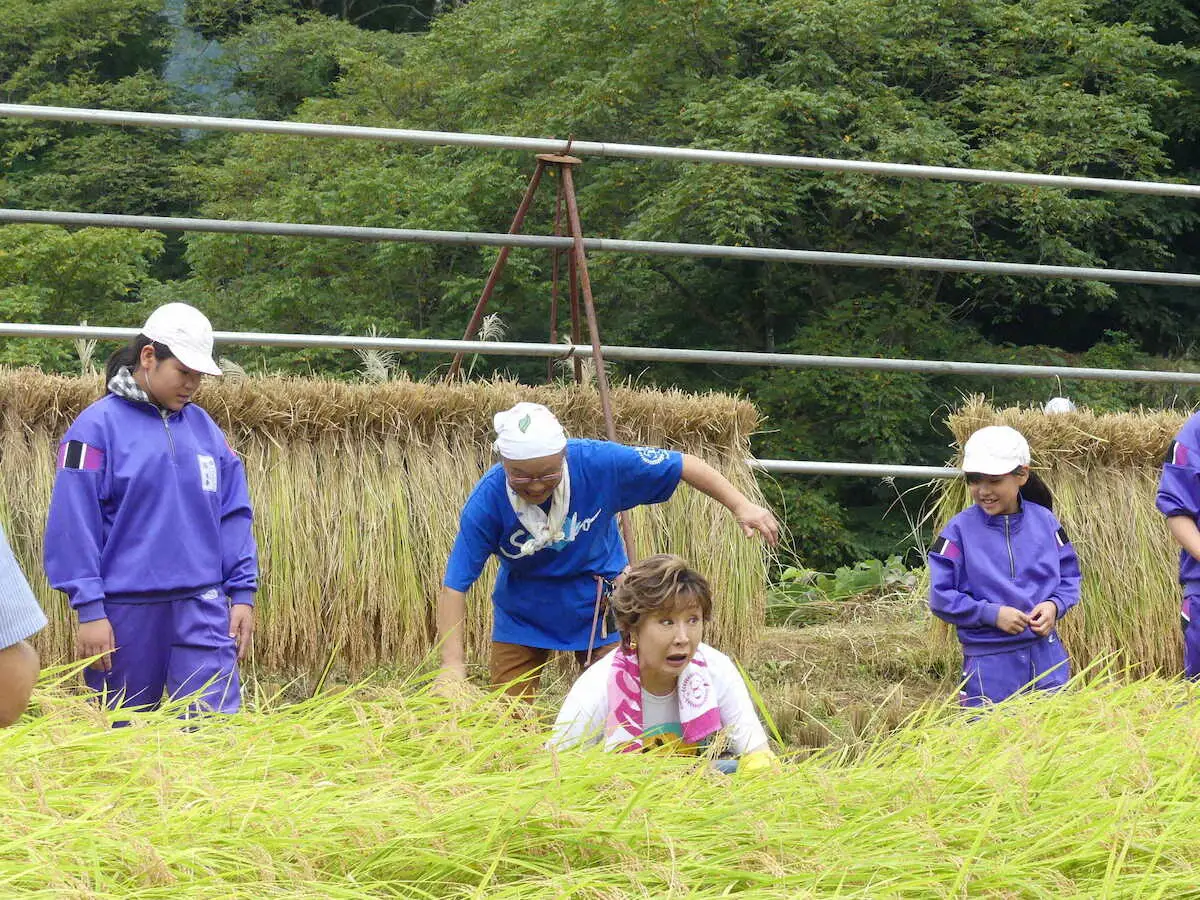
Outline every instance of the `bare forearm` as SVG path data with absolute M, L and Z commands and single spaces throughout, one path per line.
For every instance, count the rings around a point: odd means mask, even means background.
M 1193 519 L 1189 516 L 1172 516 L 1167 519 L 1168 526 L 1175 541 L 1190 555 L 1200 561 L 1200 530 Z
M 739 508 L 749 503 L 748 499 L 724 476 L 709 464 L 693 455 L 684 453 L 683 457 L 682 480 L 691 486 L 715 500 L 736 514 Z
M 37 652 L 26 641 L 21 641 L 0 651 L 0 727 L 14 724 L 25 710 L 39 673 L 39 658 Z
M 465 627 L 466 611 L 465 593 L 443 586 L 438 596 L 436 614 L 436 623 L 443 667 L 465 675 L 465 659 L 463 633 Z
M 702 460 L 690 454 L 683 454 L 682 479 L 690 485 L 725 506 L 731 513 L 746 536 L 759 535 L 771 545 L 775 545 L 779 536 L 779 526 L 773 514 L 767 509 L 752 502 L 719 472 Z

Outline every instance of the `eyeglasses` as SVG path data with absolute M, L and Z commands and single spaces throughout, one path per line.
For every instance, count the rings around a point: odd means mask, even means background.
M 535 483 L 546 484 L 555 484 L 561 480 L 562 476 L 561 471 L 551 473 L 537 476 L 521 476 L 507 475 L 507 480 L 511 485 L 518 486 L 522 486 Z

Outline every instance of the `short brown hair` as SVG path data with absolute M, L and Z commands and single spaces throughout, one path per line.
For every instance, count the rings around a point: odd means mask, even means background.
M 627 646 L 630 637 L 643 617 L 659 610 L 675 608 L 677 604 L 694 602 L 699 605 L 704 619 L 708 621 L 712 610 L 711 588 L 707 580 L 700 574 L 689 567 L 684 559 L 674 554 L 658 554 L 635 563 L 614 591 L 610 602 L 618 628 L 621 632 L 623 645 Z

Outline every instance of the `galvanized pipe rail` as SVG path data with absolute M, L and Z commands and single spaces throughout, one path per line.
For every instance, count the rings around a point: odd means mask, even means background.
M 947 375 L 1052 378 L 1170 384 L 1200 384 L 1200 372 L 1116 369 L 912 359 L 837 356 L 604 345 L 600 348 L 604 359 L 625 361 L 774 367 L 790 369 L 831 368 Z M 559 344 L 528 342 L 499 342 L 333 335 L 215 331 L 217 343 L 255 346 L 385 350 L 401 352 L 445 354 L 466 353 L 494 356 L 518 356 L 566 359 L 592 356 L 591 344 Z M 127 340 L 139 332 L 133 328 L 0 322 L 0 337 Z
M 584 238 L 584 249 L 592 251 L 707 258 L 725 258 L 777 262 L 873 268 L 894 268 L 948 272 L 1193 287 L 1200 287 L 1200 274 L 1161 272 L 871 254 L 592 238 Z M 201 232 L 340 239 L 572 250 L 575 242 L 569 237 L 366 227 L 131 215 L 98 214 L 0 208 L 0 223 L 46 224 L 67 226 L 130 228 L 148 230 Z
M 865 358 L 657 348 L 606 346 L 600 348 L 605 358 L 622 360 L 766 366 L 789 368 L 841 368 L 943 374 L 992 375 L 1003 377 L 1056 377 L 1137 382 L 1200 384 L 1200 373 L 978 363 L 948 361 Z M 223 331 L 213 334 L 218 343 L 258 346 L 305 347 L 435 353 L 473 353 L 493 355 L 569 358 L 593 355 L 592 345 L 448 340 Z M 861 477 L 940 479 L 958 477 L 962 470 L 946 467 L 863 464 L 834 462 L 751 459 L 745 460 L 749 467 L 769 473 Z M 9 337 L 108 340 L 127 340 L 139 333 L 137 328 L 0 323 L 0 335 Z
M 750 468 L 774 474 L 829 475 L 859 477 L 935 479 L 950 479 L 963 475 L 959 468 L 903 465 L 884 465 L 834 462 L 778 460 L 749 458 L 745 461 Z
M 685 148 L 291 122 L 11 104 L 0 104 L 0 116 L 34 120 L 272 134 L 557 153 L 614 158 L 649 159 L 849 173 L 865 175 L 1118 192 L 1192 198 L 1200 197 L 1200 185 L 1125 180 Z M 1200 275 L 865 254 L 600 239 L 585 239 L 587 250 L 886 268 L 906 268 L 956 272 L 1186 286 L 1200 286 Z M 793 368 L 821 367 L 1006 377 L 1050 377 L 1160 383 L 1200 383 L 1200 373 L 842 357 L 660 348 L 602 347 L 604 356 L 616 360 L 702 363 L 718 365 L 760 365 Z M 572 246 L 570 238 L 138 216 L 123 216 L 0 209 L 0 222 L 11 222 L 352 239 L 560 249 Z M 445 353 L 452 352 L 568 358 L 592 354 L 591 346 L 503 342 L 456 341 L 220 332 L 215 336 L 221 342 L 267 346 L 301 346 Z M 962 473 L 956 468 L 826 462 L 747 459 L 749 467 L 772 473 L 872 477 L 953 478 Z M 124 339 L 137 333 L 135 329 L 0 323 L 0 336 Z
M 860 174 L 864 175 L 1089 190 L 1200 198 L 1200 185 L 1056 175 L 787 155 L 617 143 L 533 138 L 511 136 L 185 115 L 0 103 L 0 117 L 129 126 L 256 133 L 509 150 L 617 158 L 661 160 L 695 163 L 711 163 Z

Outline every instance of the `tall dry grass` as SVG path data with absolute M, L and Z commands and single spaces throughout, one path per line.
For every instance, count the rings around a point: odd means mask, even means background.
M 491 415 L 522 399 L 540 401 L 556 411 L 573 437 L 600 437 L 604 428 L 595 388 L 570 386 L 531 388 L 501 380 L 450 385 L 402 381 L 368 385 L 277 377 L 206 384 L 197 400 L 223 427 L 245 462 L 255 509 L 261 566 L 255 663 L 267 672 L 319 674 L 330 663 L 351 677 L 378 665 L 410 667 L 428 656 L 433 640 L 432 605 L 456 531 L 459 511 L 474 482 L 491 463 Z M 100 393 L 100 381 L 21 371 L 0 371 L 0 519 L 52 622 L 37 642 L 48 661 L 67 659 L 72 650 L 72 621 L 63 597 L 50 591 L 41 572 L 42 535 L 53 477 L 53 450 L 71 420 Z M 760 542 L 745 540 L 723 508 L 684 486 L 668 504 L 635 512 L 638 552 L 675 552 L 696 563 L 714 582 L 718 601 L 714 639 L 736 654 L 748 648 L 763 617 L 766 561 Z M 682 449 L 708 460 L 751 497 L 759 496 L 752 474 L 742 462 L 759 416 L 748 402 L 724 395 L 620 388 L 613 398 L 620 441 Z M 479 655 L 490 635 L 493 565 L 469 595 L 469 646 Z
M 1187 417 L 1180 412 L 1148 411 L 1099 415 L 1086 410 L 1049 416 L 1036 409 L 994 409 L 980 398 L 972 398 L 947 420 L 959 449 L 976 429 L 993 424 L 1009 425 L 1020 431 L 1030 443 L 1034 468 L 1054 494 L 1055 511 L 1075 545 L 1084 577 L 1080 603 L 1063 621 L 1059 629 L 1073 658 L 1080 664 L 1118 653 L 1135 673 L 1176 672 L 1183 666 L 1179 623 L 1178 549 L 1154 505 L 1160 468 L 1168 445 Z M 935 518 L 939 526 L 971 503 L 965 483 L 959 479 L 944 482 Z M 943 640 L 950 640 L 950 629 L 939 624 L 938 630 Z

